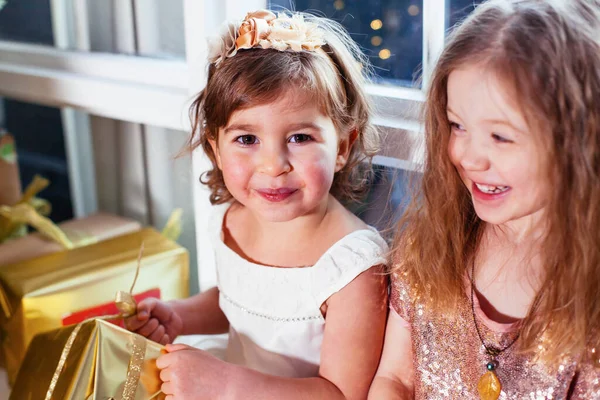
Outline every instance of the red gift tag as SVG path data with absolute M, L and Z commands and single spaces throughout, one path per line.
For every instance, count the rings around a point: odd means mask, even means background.
M 118 314 L 119 312 L 114 302 L 109 302 L 104 304 L 68 314 L 62 319 L 62 325 L 65 326 L 78 323 L 90 318 Z M 144 299 L 151 297 L 160 299 L 160 288 L 155 288 L 133 296 L 138 303 Z M 118 320 L 112 320 L 108 321 L 122 327 L 124 327 L 122 319 Z

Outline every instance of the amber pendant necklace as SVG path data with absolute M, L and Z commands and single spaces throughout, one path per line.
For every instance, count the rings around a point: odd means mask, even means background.
M 475 276 L 474 275 L 475 269 L 474 262 L 472 263 L 471 284 L 471 301 L 473 320 L 479 338 L 488 356 L 488 361 L 485 366 L 487 371 L 479 378 L 477 387 L 479 394 L 481 400 L 497 400 L 501 394 L 502 386 L 496 372 L 500 365 L 497 358 L 500 354 L 508 349 L 517 341 L 519 334 L 506 346 L 501 349 L 486 345 L 477 322 L 474 303 L 475 281 L 474 283 Z

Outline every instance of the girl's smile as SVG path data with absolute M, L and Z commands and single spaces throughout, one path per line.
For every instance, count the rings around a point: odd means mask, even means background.
M 281 202 L 286 200 L 292 196 L 297 193 L 298 189 L 289 188 L 283 187 L 284 188 L 268 189 L 255 189 L 255 192 L 270 202 Z
M 545 174 L 545 153 L 536 134 L 531 132 L 520 109 L 510 96 L 504 84 L 491 72 L 476 65 L 458 69 L 450 73 L 448 81 L 448 118 L 451 129 L 448 151 L 450 158 L 471 196 L 476 213 L 482 220 L 496 225 L 500 225 L 520 220 L 524 222 L 544 208 L 547 201 L 548 183 Z

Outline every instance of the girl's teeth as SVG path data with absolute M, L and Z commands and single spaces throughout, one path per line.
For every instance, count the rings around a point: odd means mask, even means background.
M 491 186 L 487 185 L 479 184 L 476 183 L 476 185 L 480 191 L 484 192 L 485 193 L 494 194 L 501 193 L 505 191 L 510 187 L 506 186 Z

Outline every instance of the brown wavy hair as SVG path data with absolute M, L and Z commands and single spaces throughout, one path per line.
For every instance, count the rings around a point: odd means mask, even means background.
M 600 298 L 598 291 L 600 284 L 600 2 L 596 0 L 492 0 L 481 5 L 452 33 L 433 73 L 424 108 L 426 155 L 422 180 L 409 208 L 400 221 L 394 245 L 394 270 L 406 272 L 411 282 L 426 292 L 437 310 L 449 313 L 464 294 L 464 279 L 481 240 L 484 224 L 476 215 L 470 195 L 448 157 L 450 128 L 447 116 L 447 82 L 451 72 L 465 65 L 479 65 L 494 73 L 513 91 L 531 130 L 541 136 L 548 153 L 547 178 L 551 188 L 548 210 L 548 230 L 541 244 L 544 273 L 542 284 L 522 325 L 518 346 L 523 351 L 532 351 L 542 334 L 551 339 L 552 346 L 543 357 L 555 361 L 563 354 L 582 354 L 584 347 L 600 349 Z
M 236 55 L 222 61 L 219 65 L 209 64 L 207 86 L 198 94 L 190 109 L 192 132 L 188 145 L 189 151 L 201 146 L 213 164 L 213 168 L 201 177 L 201 181 L 211 189 L 210 200 L 212 204 L 220 204 L 232 199 L 219 169 L 209 140 L 217 140 L 219 129 L 226 126 L 232 114 L 238 110 L 271 103 L 292 88 L 302 90 L 310 95 L 323 113 L 331 118 L 339 135 L 346 135 L 355 130 L 357 135 L 345 166 L 335 174 L 330 192 L 339 200 L 345 202 L 359 201 L 365 193 L 371 173 L 371 159 L 377 153 L 379 145 L 379 133 L 371 122 L 372 111 L 365 89 L 370 69 L 368 61 L 342 26 L 332 20 L 302 13 L 305 21 L 316 24 L 324 33 L 325 45 L 315 51 L 304 51 L 298 52 L 256 48 L 238 51 Z

